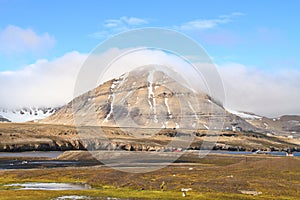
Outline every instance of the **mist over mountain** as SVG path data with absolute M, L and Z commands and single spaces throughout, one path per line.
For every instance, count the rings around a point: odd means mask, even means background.
M 65 54 L 52 60 L 39 60 L 32 64 L 26 66 L 20 70 L 0 72 L 0 94 L 2 98 L 0 103 L 0 107 L 6 109 L 19 109 L 25 107 L 54 107 L 61 106 L 74 99 L 74 85 L 79 70 L 88 55 L 74 51 Z M 292 114 L 296 115 L 300 113 L 300 108 L 298 102 L 300 95 L 299 81 L 300 77 L 300 72 L 284 69 L 276 73 L 269 73 L 260 69 L 253 68 L 237 63 L 227 63 L 216 66 L 223 81 L 226 97 L 225 106 L 233 110 L 251 111 L 259 115 L 270 117 L 278 117 Z M 171 66 L 182 67 L 184 75 L 190 77 L 192 73 L 185 67 L 183 62 L 161 52 L 148 51 L 125 57 L 128 58 L 117 63 L 121 67 L 108 74 L 105 81 L 111 80 L 130 70 L 129 66 L 152 62 L 153 58 L 160 63 L 165 63 Z M 122 52 L 129 49 L 120 49 L 116 48 L 105 52 L 102 56 L 104 57 L 109 56 L 113 51 Z M 96 85 L 87 89 L 83 92 L 93 89 Z
M 40 122 L 45 123 L 66 124 L 84 126 L 99 125 L 103 126 L 164 128 L 207 129 L 230 127 L 233 121 L 238 122 L 240 126 L 247 130 L 256 128 L 241 118 L 228 112 L 212 98 L 203 92 L 199 91 L 193 91 L 184 80 L 179 78 L 179 74 L 164 71 L 153 66 L 149 66 L 131 71 L 119 77 L 106 82 L 86 93 L 77 97 L 65 106 L 49 117 Z
M 2 121 L 22 122 L 33 121 L 38 121 L 42 123 L 78 125 L 94 125 L 124 127 L 179 128 L 202 129 L 206 130 L 215 128 L 230 129 L 235 123 L 244 130 L 254 130 L 266 133 L 283 135 L 287 136 L 292 135 L 296 137 L 300 131 L 299 127 L 300 121 L 299 116 L 295 115 L 288 115 L 279 117 L 269 118 L 249 112 L 237 111 L 225 108 L 206 93 L 199 90 L 197 91 L 183 78 L 176 72 L 155 66 L 147 66 L 129 72 L 105 82 L 97 87 L 75 98 L 65 106 L 59 107 L 25 107 L 12 109 L 0 108 L 0 113 Z
M 49 108 L 40 109 L 26 108 L 9 112 L 18 117 L 14 120 L 21 120 L 20 116 L 29 118 L 31 123 L 20 124 L 10 123 L 2 123 L 5 134 L 12 127 L 21 127 L 16 130 L 18 140 L 7 134 L 2 137 L 10 144 L 1 147 L 9 151 L 30 149 L 35 150 L 41 149 L 46 141 L 48 149 L 54 150 L 67 149 L 106 149 L 147 150 L 151 151 L 161 149 L 163 144 L 172 141 L 168 148 L 186 148 L 191 145 L 190 149 L 199 149 L 203 144 L 206 149 L 240 150 L 244 151 L 269 150 L 281 150 L 288 151 L 288 148 L 296 148 L 299 135 L 300 120 L 299 116 L 285 116 L 271 119 L 248 112 L 227 110 L 219 103 L 204 92 L 194 90 L 185 79 L 181 78 L 178 73 L 155 66 L 146 66 L 131 71 L 101 84 L 97 87 L 75 98 L 67 104 L 57 109 Z M 213 146 L 208 146 L 205 141 L 211 139 Z M 32 134 L 33 128 L 37 134 Z M 29 144 L 24 145 L 25 139 Z M 15 147 L 16 142 L 21 144 Z M 26 132 L 22 131 L 25 126 Z

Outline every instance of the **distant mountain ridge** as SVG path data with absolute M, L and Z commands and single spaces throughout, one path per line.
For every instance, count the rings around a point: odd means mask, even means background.
M 55 107 L 22 107 L 24 108 L 10 109 L 0 108 L 0 114 L 2 117 L 7 119 L 12 122 L 22 122 L 33 121 L 43 119 L 47 117 L 56 112 L 59 108 Z
M 0 122 L 11 122 L 11 121 L 7 119 L 0 115 Z

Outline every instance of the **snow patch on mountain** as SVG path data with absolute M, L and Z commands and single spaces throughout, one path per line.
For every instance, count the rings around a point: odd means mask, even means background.
M 22 122 L 33 121 L 43 119 L 51 115 L 57 111 L 59 109 L 57 108 L 45 107 L 43 108 L 26 108 L 14 109 L 10 109 L 0 108 L 0 115 L 9 120 L 12 122 Z
M 156 123 L 158 122 L 156 112 L 156 100 L 155 98 L 153 89 L 154 89 L 155 91 L 155 87 L 153 88 L 153 84 L 154 85 L 153 81 L 154 75 L 153 76 L 154 71 L 150 71 L 147 79 L 148 83 L 148 101 L 150 108 L 151 112 L 153 112 L 154 118 L 154 122 Z
M 231 109 L 225 109 L 232 114 L 236 115 L 244 119 L 253 120 L 258 119 L 262 119 L 262 116 L 259 116 L 252 113 L 239 111 L 229 110 Z
M 120 78 L 116 79 L 115 78 L 112 82 L 112 84 L 110 88 L 110 94 L 108 96 L 107 102 L 109 103 L 110 107 L 109 113 L 108 113 L 103 121 L 103 123 L 107 123 L 111 117 L 113 113 L 114 109 L 115 95 L 115 90 L 119 88 L 124 82 L 128 75 L 129 74 L 123 74 Z

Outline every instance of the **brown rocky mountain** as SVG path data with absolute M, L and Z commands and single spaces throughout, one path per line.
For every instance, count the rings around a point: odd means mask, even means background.
M 276 118 L 268 118 L 264 117 L 253 119 L 246 120 L 254 126 L 257 127 L 262 131 L 269 134 L 279 135 L 299 138 L 300 134 L 300 116 L 294 115 L 286 115 Z
M 253 130 L 256 128 L 241 118 L 228 112 L 208 95 L 202 92 L 194 92 L 183 79 L 177 78 L 180 76 L 173 72 L 164 71 L 152 66 L 148 66 L 137 70 L 132 71 L 118 78 L 113 79 L 104 83 L 92 90 L 79 96 L 51 116 L 41 121 L 41 123 L 60 124 L 74 125 L 87 126 L 95 125 L 121 127 L 158 128 L 168 128 L 201 129 L 205 130 L 223 127 L 231 128 L 231 124 L 234 123 L 241 128 L 245 130 Z
M 176 149 L 208 149 L 239 151 L 253 151 L 260 150 L 269 151 L 273 150 L 282 151 L 296 151 L 300 149 L 298 139 L 286 137 L 269 135 L 270 130 L 262 126 L 268 119 L 268 125 L 276 127 L 273 123 L 282 123 L 278 128 L 288 133 L 292 130 L 299 128 L 298 123 L 299 118 L 283 117 L 281 119 L 273 120 L 247 113 L 239 113 L 233 114 L 227 111 L 211 97 L 203 92 L 195 92 L 185 80 L 179 78 L 178 74 L 151 66 L 144 68 L 138 69 L 106 82 L 93 89 L 79 96 L 49 117 L 42 120 L 37 123 L 0 123 L 0 151 L 56 150 L 117 150 L 140 151 L 172 151 Z

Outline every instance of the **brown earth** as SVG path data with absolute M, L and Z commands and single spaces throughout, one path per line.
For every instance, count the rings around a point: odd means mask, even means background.
M 200 149 L 203 142 L 204 141 L 211 141 L 216 142 L 213 149 L 228 150 L 232 151 L 241 150 L 253 151 L 258 149 L 262 150 L 289 151 L 287 150 L 298 151 L 300 148 L 300 143 L 298 139 L 289 139 L 285 137 L 267 136 L 263 134 L 252 132 L 232 132 L 228 131 L 210 132 L 206 130 L 166 129 L 145 129 L 130 128 L 102 127 L 103 128 L 89 126 L 77 128 L 73 126 L 61 125 L 30 123 L 0 123 L 0 151 L 26 151 L 39 150 L 43 151 L 50 150 L 83 150 L 87 149 L 104 150 L 111 150 L 146 151 L 170 151 L 181 148 L 196 149 Z M 177 143 L 165 149 L 164 147 L 172 141 Z M 203 146 L 204 150 L 207 147 Z

